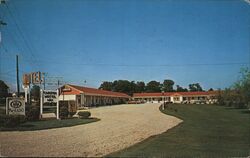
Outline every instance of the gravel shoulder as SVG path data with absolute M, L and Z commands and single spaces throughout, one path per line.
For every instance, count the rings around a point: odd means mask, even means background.
M 160 112 L 159 109 L 160 104 L 137 104 L 135 105 L 131 104 L 125 105 L 110 106 L 90 109 L 92 116 L 101 119 L 100 121 L 88 124 L 62 128 L 37 131 L 9 132 L 0 132 L 0 156 L 20 156 L 25 157 L 30 156 L 34 157 L 41 156 L 50 156 L 61 157 L 76 156 L 84 157 L 88 156 L 92 157 L 99 156 L 103 156 L 116 151 L 126 148 L 147 138 L 154 135 L 160 134 L 177 125 L 183 121 L 175 117 L 166 115 Z

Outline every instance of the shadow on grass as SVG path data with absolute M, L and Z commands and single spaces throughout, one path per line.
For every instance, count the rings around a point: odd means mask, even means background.
M 28 124 L 24 125 L 20 125 L 20 127 L 31 128 L 29 127 L 34 127 L 34 125 Z
M 250 110 L 246 109 L 247 110 L 242 110 L 241 113 L 246 114 L 250 114 Z

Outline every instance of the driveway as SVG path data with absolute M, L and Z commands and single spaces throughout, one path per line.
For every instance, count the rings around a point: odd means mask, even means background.
M 112 152 L 126 148 L 147 138 L 153 135 L 160 134 L 177 125 L 182 121 L 177 118 L 163 114 L 159 110 L 160 104 L 147 104 L 135 104 L 110 106 L 90 109 L 92 116 L 102 119 L 100 121 L 92 123 L 70 127 L 36 131 L 8 132 L 0 132 L 0 156 L 20 156 L 24 157 L 31 156 L 35 157 L 40 156 L 54 156 L 58 157 L 71 156 L 78 156 L 82 157 L 91 156 L 103 156 Z

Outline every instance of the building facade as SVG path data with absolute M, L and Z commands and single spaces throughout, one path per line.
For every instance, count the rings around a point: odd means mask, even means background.
M 200 104 L 204 103 L 209 104 L 213 104 L 217 102 L 218 100 L 218 91 L 203 91 L 201 92 L 174 92 L 156 93 L 134 93 L 133 96 L 133 100 L 143 102 L 149 102 L 153 103 L 162 102 L 181 103 L 186 103 L 193 104 L 195 103 Z
M 125 103 L 131 98 L 127 94 L 116 92 L 109 91 L 92 88 L 87 87 L 83 87 L 74 85 L 66 84 L 59 89 L 60 94 L 59 97 L 59 101 L 68 104 L 69 108 L 74 109 L 71 111 L 73 111 L 82 107 L 87 107 L 103 105 L 108 105 Z

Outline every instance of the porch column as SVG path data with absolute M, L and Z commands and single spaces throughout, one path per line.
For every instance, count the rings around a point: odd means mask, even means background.
M 84 106 L 85 102 L 85 97 L 83 93 L 81 93 L 80 96 L 81 97 L 80 101 L 80 105 L 83 106 Z

